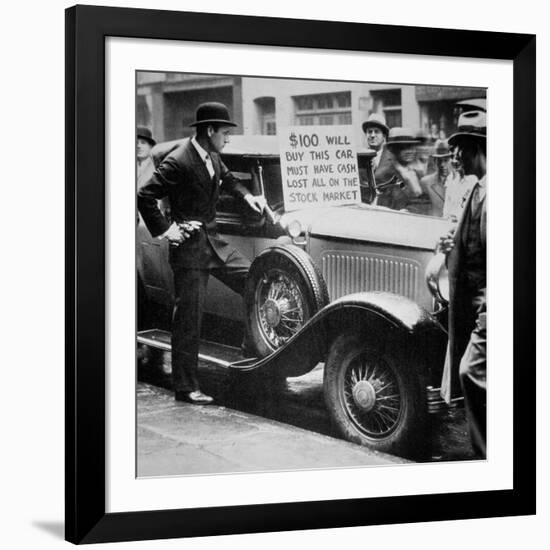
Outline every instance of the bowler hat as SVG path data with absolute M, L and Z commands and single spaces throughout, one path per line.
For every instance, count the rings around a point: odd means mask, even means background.
M 449 138 L 449 145 L 454 146 L 460 138 L 465 138 L 486 139 L 486 113 L 482 111 L 468 111 L 460 115 L 458 122 L 458 131 Z
M 202 124 L 211 124 L 215 123 L 230 126 L 238 126 L 230 120 L 229 110 L 224 104 L 217 102 L 208 102 L 199 105 L 196 111 L 195 121 L 189 126 L 196 126 Z
M 430 155 L 434 158 L 444 158 L 453 156 L 448 145 L 447 141 L 443 140 L 438 140 L 435 145 L 435 151 Z
M 372 113 L 362 125 L 362 129 L 364 133 L 366 132 L 369 127 L 373 126 L 378 128 L 382 130 L 386 137 L 388 136 L 389 130 L 388 126 L 386 124 L 385 117 L 381 114 L 376 113 Z
M 394 127 L 390 129 L 388 138 L 387 143 L 388 146 L 397 145 L 414 144 L 418 144 L 419 140 L 414 137 L 411 129 L 403 127 Z
M 154 146 L 157 142 L 153 139 L 151 131 L 148 128 L 140 126 L 138 127 L 137 128 L 137 138 L 139 138 L 143 139 L 148 142 L 151 146 Z

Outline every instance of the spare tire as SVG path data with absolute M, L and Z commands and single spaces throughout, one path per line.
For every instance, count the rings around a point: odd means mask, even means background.
M 308 254 L 299 247 L 292 245 L 277 245 L 269 248 L 260 253 L 253 262 L 247 280 L 245 292 L 247 344 L 253 349 L 249 350 L 258 357 L 268 356 L 287 342 L 321 309 L 329 302 L 328 292 L 323 277 Z

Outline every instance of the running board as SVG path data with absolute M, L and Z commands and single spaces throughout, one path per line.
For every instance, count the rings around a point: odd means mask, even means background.
M 169 332 L 157 329 L 142 331 L 137 333 L 137 342 L 151 347 L 165 351 L 171 351 L 171 335 Z
M 171 336 L 170 332 L 158 329 L 153 329 L 149 330 L 143 331 L 137 333 L 137 342 L 154 348 L 169 352 L 171 351 Z M 199 359 L 205 361 L 212 363 L 225 368 L 233 367 L 241 365 L 247 365 L 255 363 L 258 359 L 254 358 L 246 359 L 232 362 L 224 360 L 210 354 L 199 353 Z

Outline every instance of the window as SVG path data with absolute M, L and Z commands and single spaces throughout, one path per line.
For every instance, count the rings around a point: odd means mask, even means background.
M 222 155 L 222 159 L 237 180 L 249 190 L 252 194 L 257 195 L 260 191 L 257 176 L 255 170 L 255 161 L 239 155 Z M 222 217 L 236 214 L 240 216 L 250 214 L 247 209 L 243 200 L 230 193 L 222 185 L 216 207 L 218 215 Z
M 262 129 L 262 133 L 266 135 L 275 135 L 277 134 L 276 127 L 276 121 L 274 120 L 268 120 L 264 119 L 264 125 Z
M 276 124 L 276 114 L 275 97 L 261 97 L 254 100 L 256 107 L 258 118 L 258 125 L 260 134 L 265 135 L 276 135 L 277 131 Z
M 150 107 L 146 96 L 140 95 L 137 96 L 136 113 L 137 126 L 145 126 L 150 128 L 152 125 L 152 115 Z
M 344 113 L 338 115 L 338 124 L 343 125 L 349 125 L 353 122 L 352 121 L 351 113 Z
M 385 116 L 388 127 L 402 126 L 402 120 L 401 89 L 391 89 L 387 90 L 375 90 L 370 92 L 373 99 L 373 111 L 378 113 L 383 112 Z
M 333 125 L 334 123 L 334 115 L 320 115 L 319 118 L 319 124 L 324 125 Z
M 295 124 L 300 125 L 348 125 L 352 123 L 351 108 L 351 92 L 339 92 L 335 93 L 320 94 L 294 97 L 295 109 Z

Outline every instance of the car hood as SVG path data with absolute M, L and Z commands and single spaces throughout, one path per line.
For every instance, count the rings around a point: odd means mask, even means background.
M 298 221 L 304 229 L 312 236 L 316 236 L 372 242 L 433 250 L 438 239 L 450 229 L 452 223 L 447 219 L 426 216 L 397 211 L 382 207 L 360 204 L 355 205 L 298 210 L 284 214 L 281 220 L 282 224 L 287 226 L 294 221 Z

